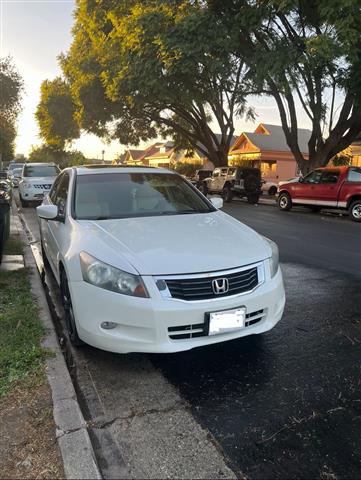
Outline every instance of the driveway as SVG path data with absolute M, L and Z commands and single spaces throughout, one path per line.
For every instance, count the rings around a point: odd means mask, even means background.
M 287 303 L 283 320 L 270 332 L 259 337 L 252 337 L 187 352 L 169 355 L 117 355 L 86 347 L 74 353 L 71 359 L 75 365 L 72 371 L 94 443 L 99 463 L 105 478 L 191 478 L 247 477 L 252 479 L 283 478 L 358 478 L 361 470 L 361 298 L 360 294 L 361 248 L 360 226 L 344 218 L 301 211 L 281 212 L 268 205 L 253 206 L 235 201 L 224 210 L 279 243 L 287 296 Z M 47 273 L 46 280 L 54 306 L 54 313 L 62 324 L 62 316 L 52 275 Z M 36 243 L 39 236 L 34 209 L 25 209 L 23 213 Z

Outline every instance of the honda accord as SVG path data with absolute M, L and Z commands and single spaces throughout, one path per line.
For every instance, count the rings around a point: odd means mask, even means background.
M 220 210 L 224 201 L 218 197 L 208 199 L 189 182 L 170 170 L 145 167 L 127 167 L 83 166 L 64 169 L 56 179 L 49 194 L 37 209 L 40 225 L 44 264 L 49 264 L 60 286 L 69 336 L 74 345 L 79 345 L 83 342 L 102 349 L 115 352 L 176 352 L 254 334 L 260 334 L 273 328 L 282 317 L 285 303 L 285 295 L 276 244 Z

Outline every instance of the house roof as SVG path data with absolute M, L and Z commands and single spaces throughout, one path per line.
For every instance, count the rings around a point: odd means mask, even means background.
M 133 160 L 140 160 L 144 154 L 144 150 L 132 149 L 130 149 L 128 150 Z
M 249 141 L 262 151 L 291 151 L 287 143 L 282 127 L 278 125 L 266 124 L 261 124 L 270 134 L 258 133 L 243 132 L 239 138 L 243 135 L 247 137 Z M 308 153 L 308 142 L 311 135 L 311 131 L 307 129 L 298 129 L 298 142 L 301 152 Z M 234 149 L 237 150 L 238 147 Z

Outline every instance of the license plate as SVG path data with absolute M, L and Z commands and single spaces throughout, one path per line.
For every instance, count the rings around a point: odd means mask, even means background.
M 236 309 L 209 313 L 209 335 L 215 335 L 223 333 L 227 333 L 233 331 L 239 330 L 245 327 L 246 309 L 245 307 L 240 307 Z

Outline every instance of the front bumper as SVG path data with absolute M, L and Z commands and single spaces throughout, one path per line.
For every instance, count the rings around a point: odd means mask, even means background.
M 42 201 L 44 194 L 49 193 L 50 189 L 51 188 L 44 188 L 40 187 L 36 188 L 30 187 L 32 188 L 27 188 L 19 187 L 21 197 L 25 200 L 28 201 Z
M 78 332 L 81 339 L 92 346 L 109 351 L 121 353 L 139 352 L 158 353 L 166 353 L 182 351 L 202 346 L 230 340 L 252 334 L 262 333 L 273 328 L 282 317 L 285 303 L 285 295 L 281 270 L 273 278 L 267 280 L 251 293 L 230 297 L 194 302 L 162 298 L 151 277 L 142 277 L 152 298 L 135 298 L 122 295 L 98 288 L 85 282 L 70 282 L 69 284 Z M 190 334 L 183 335 L 178 332 L 190 331 L 190 325 L 199 327 L 205 323 L 206 313 L 236 308 L 246 306 L 248 326 L 238 331 L 209 336 L 205 324 L 204 335 L 194 337 Z M 117 322 L 115 329 L 106 330 L 101 327 L 101 322 Z

